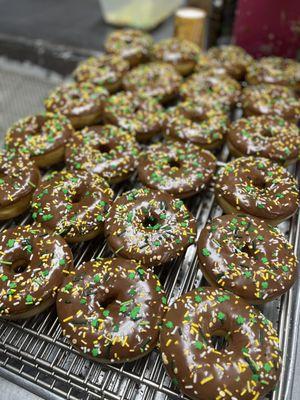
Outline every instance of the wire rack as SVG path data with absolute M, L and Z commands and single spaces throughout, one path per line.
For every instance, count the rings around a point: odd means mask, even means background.
M 165 370 L 158 350 L 154 350 L 148 356 L 133 363 L 127 363 L 120 366 L 99 364 L 86 359 L 73 349 L 63 336 L 54 307 L 31 319 L 19 322 L 0 320 L 0 374 L 46 399 L 56 399 L 93 400 L 97 399 L 140 400 L 186 399 L 172 383 Z M 281 379 L 275 391 L 267 397 L 273 400 L 291 400 L 293 387 L 300 305 L 298 282 L 288 294 L 264 307 L 262 311 L 273 322 L 279 333 L 281 346 L 283 353 L 283 366 Z M 196 253 L 196 245 L 191 245 L 185 254 L 174 262 L 157 271 L 160 279 L 165 288 L 170 302 L 194 287 L 206 284 L 198 267 Z M 208 220 L 222 214 L 222 210 L 215 204 L 213 191 L 211 187 L 206 193 L 187 201 L 187 205 L 197 220 L 198 228 L 198 235 Z M 76 266 L 84 261 L 101 256 L 111 255 L 103 239 L 98 238 L 88 243 L 81 243 L 72 247 Z M 299 255 L 300 216 L 298 212 L 291 220 L 279 226 L 294 246 L 296 255 Z M 31 223 L 30 216 L 23 216 L 1 226 L 0 231 L 12 225 Z M 129 182 L 115 187 L 116 197 L 136 184 L 134 176 Z M 224 147 L 218 157 L 218 164 L 221 165 L 228 160 L 228 149 Z M 299 178 L 300 166 L 296 165 L 290 170 Z M 0 81 L 9 76 L 0 70 Z M 30 85 L 38 85 L 34 78 Z M 50 83 L 45 89 L 49 90 Z

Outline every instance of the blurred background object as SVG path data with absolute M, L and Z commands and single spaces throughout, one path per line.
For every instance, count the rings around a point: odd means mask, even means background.
M 195 43 L 201 47 L 201 48 L 205 48 L 206 30 L 206 18 L 207 14 L 203 9 L 190 7 L 184 7 L 178 9 L 175 15 L 174 28 L 174 35 L 181 39 L 186 39 Z
M 273 55 L 294 58 L 299 57 L 300 43 L 300 0 L 239 0 L 236 13 L 234 32 L 234 41 L 254 56 L 257 57 Z
M 129 26 L 135 28 L 146 30 L 154 29 L 156 26 L 172 14 L 183 2 L 183 0 L 173 0 L 169 1 L 153 0 L 99 0 L 105 22 L 118 26 Z

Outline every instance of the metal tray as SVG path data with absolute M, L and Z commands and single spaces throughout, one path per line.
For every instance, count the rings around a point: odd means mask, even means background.
M 154 350 L 150 355 L 133 363 L 127 363 L 120 366 L 99 364 L 86 359 L 74 350 L 62 335 L 54 307 L 34 318 L 21 322 L 0 321 L 0 374 L 46 399 L 61 399 L 92 400 L 96 399 L 139 400 L 185 399 L 174 386 L 166 373 L 158 350 Z M 262 310 L 278 329 L 283 356 L 283 365 L 281 379 L 276 390 L 266 398 L 274 400 L 290 400 L 292 396 L 298 330 L 299 324 L 300 298 L 298 282 L 289 293 L 267 305 Z M 205 283 L 198 267 L 195 245 L 189 247 L 185 255 L 157 272 L 171 301 L 192 288 Z M 211 188 L 205 193 L 187 201 L 187 206 L 198 220 L 198 235 L 208 219 L 222 214 L 222 210 L 215 204 L 213 192 Z M 82 243 L 72 247 L 77 265 L 83 261 L 100 256 L 108 256 L 110 252 L 102 238 L 98 238 L 88 243 Z M 36 86 L 40 89 L 40 83 L 34 75 L 21 80 L 20 86 L 13 85 L 13 80 L 22 72 L 2 71 L 0 62 L 0 82 L 5 81 L 7 89 L 12 85 L 14 91 L 29 90 L 28 96 L 34 96 Z M 295 253 L 299 256 L 299 242 L 300 214 L 298 213 L 289 221 L 280 226 L 295 248 Z M 30 215 L 2 225 L 0 230 L 12 225 L 30 223 Z M 115 188 L 117 196 L 135 184 L 134 176 L 129 182 Z M 43 90 L 38 90 L 38 99 L 31 102 L 39 109 L 41 94 L 45 95 L 53 83 L 48 83 Z M 1 115 L 9 121 L 21 111 L 11 104 L 9 110 L 10 115 Z M 225 145 L 218 157 L 220 165 L 228 159 L 228 151 Z M 296 176 L 300 177 L 300 164 L 290 169 Z

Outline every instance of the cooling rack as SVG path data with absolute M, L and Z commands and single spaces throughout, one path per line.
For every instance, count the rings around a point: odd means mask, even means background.
M 55 309 L 51 309 L 31 319 L 19 322 L 0 320 L 0 374 L 46 399 L 56 399 L 90 400 L 103 399 L 128 400 L 152 400 L 185 399 L 174 385 L 166 373 L 158 350 L 154 350 L 148 356 L 133 363 L 127 363 L 120 366 L 99 364 L 86 359 L 70 346 L 67 340 L 62 336 Z M 299 321 L 300 302 L 299 287 L 297 282 L 289 293 L 267 305 L 262 310 L 278 329 L 283 356 L 283 365 L 281 379 L 276 389 L 267 398 L 271 400 L 291 400 L 292 393 Z M 189 247 L 184 255 L 157 272 L 171 302 L 181 294 L 197 286 L 206 284 L 198 267 L 195 245 Z M 187 206 L 196 218 L 198 226 L 198 235 L 208 220 L 222 214 L 222 210 L 215 204 L 212 187 L 205 193 L 187 201 Z M 85 260 L 111 255 L 103 239 L 97 238 L 90 242 L 72 246 L 76 266 Z M 293 218 L 280 227 L 294 246 L 296 255 L 299 255 L 299 242 L 300 216 L 298 212 Z M 12 225 L 31 223 L 29 214 L 1 225 L 0 231 Z M 115 187 L 116 197 L 136 184 L 135 176 L 129 182 Z M 31 80 L 27 78 L 26 83 L 29 97 L 35 93 L 34 86 L 42 86 L 33 76 Z M 7 87 L 14 73 L 2 71 L 0 66 L 0 84 L 5 80 Z M 225 146 L 218 156 L 219 167 L 228 160 L 228 151 Z M 40 101 L 52 84 L 47 84 L 38 93 L 38 97 L 32 103 L 40 106 Z M 296 165 L 290 171 L 299 178 L 300 165 Z M 13 115 L 2 115 L 0 110 L 0 117 L 11 119 Z M 24 85 L 24 80 L 21 80 L 19 86 L 13 88 L 21 91 L 20 85 Z M 11 103 L 10 113 L 16 111 Z

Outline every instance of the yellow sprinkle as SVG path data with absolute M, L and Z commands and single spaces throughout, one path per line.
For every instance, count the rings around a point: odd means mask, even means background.
M 211 374 L 209 377 L 205 378 L 200 382 L 201 384 L 202 385 L 203 385 L 214 379 L 214 378 Z
M 70 316 L 66 318 L 62 321 L 65 322 L 69 321 L 73 319 L 73 316 Z

